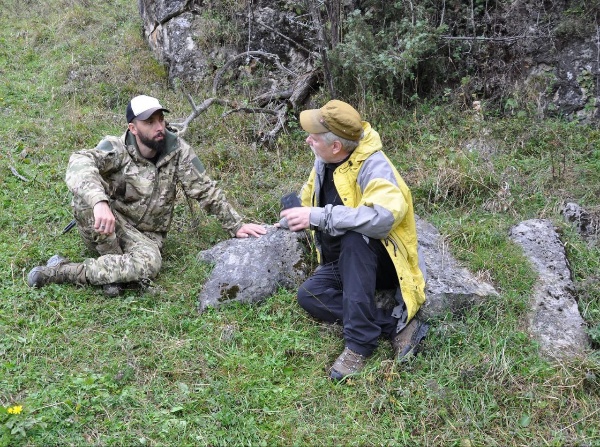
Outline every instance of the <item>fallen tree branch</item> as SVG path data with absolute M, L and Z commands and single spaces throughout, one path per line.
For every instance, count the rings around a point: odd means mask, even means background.
M 233 109 L 223 113 L 221 117 L 225 117 L 233 113 L 241 112 L 252 113 L 261 113 L 273 115 L 277 115 L 277 112 L 273 110 L 269 109 L 262 108 L 240 107 L 239 108 Z
M 19 173 L 16 168 L 14 168 L 11 164 L 9 167 L 14 176 L 25 182 L 29 182 L 29 179 L 28 179 L 20 174 Z
M 233 65 L 241 59 L 245 57 L 264 57 L 268 59 L 273 60 L 274 64 L 282 71 L 292 75 L 296 76 L 296 74 L 281 64 L 280 60 L 278 55 L 261 51 L 246 51 L 235 56 L 220 68 L 217 72 L 213 81 L 212 92 L 213 95 L 216 96 L 218 87 L 222 77 L 225 72 Z
M 232 103 L 230 101 L 214 97 L 204 100 L 200 106 L 196 106 L 195 102 L 189 93 L 183 92 L 192 107 L 192 112 L 183 122 L 179 123 L 175 122 L 169 124 L 177 128 L 179 135 L 183 135 L 187 130 L 190 123 L 202 113 L 206 111 L 209 107 L 215 103 L 221 105 L 228 106 Z
M 293 89 L 282 91 L 268 92 L 260 95 L 252 99 L 252 102 L 258 103 L 261 107 L 270 102 L 278 100 L 282 100 L 289 99 L 293 93 Z
M 284 128 L 286 121 L 286 115 L 288 111 L 288 102 L 280 105 L 276 110 L 277 122 L 275 126 L 268 132 L 262 136 L 260 140 L 261 144 L 265 145 L 270 146 L 274 143 L 279 132 Z
M 523 39 L 533 39 L 548 38 L 548 36 L 543 36 L 539 35 L 537 36 L 523 35 L 518 36 L 496 37 L 470 36 L 441 36 L 441 39 L 446 40 L 451 40 L 474 41 L 490 41 L 507 42 L 511 42 Z
M 204 100 L 201 104 L 197 105 L 191 95 L 181 87 L 182 92 L 190 104 L 193 112 L 181 122 L 173 122 L 169 124 L 181 135 L 185 134 L 192 121 L 214 104 L 218 104 L 230 108 L 221 115 L 223 118 L 235 113 L 253 113 L 270 115 L 277 118 L 267 120 L 268 124 L 275 126 L 267 132 L 260 130 L 256 132 L 261 145 L 270 146 L 276 141 L 277 134 L 284 128 L 287 121 L 287 114 L 290 109 L 296 110 L 305 100 L 318 83 L 319 72 L 315 70 L 299 75 L 295 74 L 281 64 L 277 55 L 260 51 L 248 51 L 235 56 L 225 64 L 215 75 L 212 87 L 212 97 Z M 220 98 L 216 95 L 224 73 L 245 57 L 259 57 L 257 56 L 268 58 L 281 70 L 288 74 L 294 74 L 293 85 L 285 89 L 266 92 L 258 95 L 251 100 L 251 104 L 239 107 L 239 102 Z

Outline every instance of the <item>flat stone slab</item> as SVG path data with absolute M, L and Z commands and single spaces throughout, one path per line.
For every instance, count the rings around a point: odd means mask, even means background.
M 586 324 L 580 315 L 576 299 L 571 292 L 574 288 L 564 249 L 551 221 L 539 219 L 532 219 L 520 223 L 512 228 L 510 234 L 511 239 L 521 247 L 537 272 L 539 276 L 530 301 L 530 311 L 528 315 L 529 333 L 539 341 L 541 352 L 546 356 L 559 359 L 582 355 L 590 345 L 589 338 L 585 331 Z
M 416 221 L 417 231 L 421 253 L 424 258 L 426 266 L 426 302 L 417 313 L 416 318 L 425 321 L 432 318 L 441 317 L 448 313 L 459 314 L 465 309 L 481 302 L 490 297 L 498 296 L 498 293 L 492 285 L 475 277 L 469 270 L 459 264 L 451 254 L 446 243 L 441 236 L 438 230 L 431 224 L 417 217 Z

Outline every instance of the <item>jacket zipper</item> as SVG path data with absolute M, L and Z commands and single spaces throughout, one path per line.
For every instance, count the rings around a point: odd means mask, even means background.
M 394 251 L 394 256 L 397 256 L 397 252 L 400 251 L 403 256 L 404 256 L 407 261 L 408 259 L 408 253 L 406 249 L 404 247 L 401 242 L 396 241 L 391 235 L 388 235 L 385 240 L 386 246 L 388 245 L 388 241 L 393 245 Z

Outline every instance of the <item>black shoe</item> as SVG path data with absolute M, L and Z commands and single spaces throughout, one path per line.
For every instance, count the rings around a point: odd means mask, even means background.
M 55 284 L 72 283 L 81 285 L 85 285 L 87 282 L 85 275 L 85 266 L 80 263 L 72 263 L 62 256 L 54 255 L 47 262 L 46 266 L 39 266 L 32 269 L 27 276 L 27 283 L 30 287 L 37 288 L 45 286 L 49 284 Z
M 406 327 L 391 340 L 395 358 L 398 361 L 414 356 L 419 351 L 420 343 L 425 337 L 429 328 L 428 324 L 413 318 Z
M 122 291 L 122 289 L 120 285 L 116 283 L 112 283 L 110 284 L 106 284 L 102 286 L 103 292 L 106 296 L 111 297 L 116 297 L 121 295 Z

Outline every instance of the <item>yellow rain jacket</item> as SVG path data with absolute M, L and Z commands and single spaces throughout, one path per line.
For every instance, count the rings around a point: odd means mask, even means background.
M 367 122 L 363 122 L 364 136 L 359 145 L 345 162 L 338 166 L 334 173 L 334 183 L 343 204 L 338 206 L 328 205 L 322 206 L 317 202 L 320 195 L 320 186 L 323 182 L 325 163 L 317 159 L 307 182 L 301 190 L 301 205 L 311 207 L 311 229 L 322 231 L 334 236 L 340 236 L 349 231 L 354 231 L 383 242 L 394 264 L 398 277 L 403 300 L 407 311 L 407 322 L 411 320 L 425 300 L 425 280 L 419 267 L 418 252 L 418 244 L 411 192 L 394 166 L 383 152 L 380 136 Z M 322 247 L 317 246 L 318 253 Z

